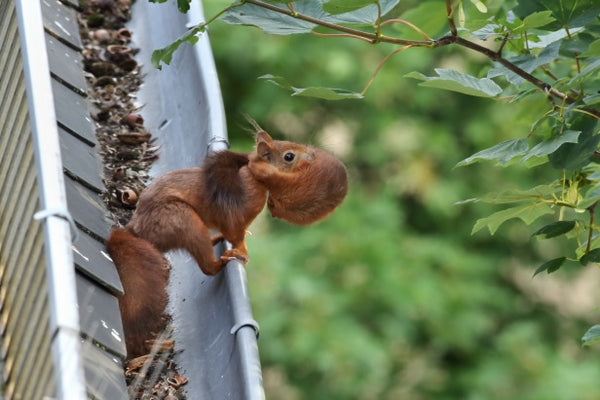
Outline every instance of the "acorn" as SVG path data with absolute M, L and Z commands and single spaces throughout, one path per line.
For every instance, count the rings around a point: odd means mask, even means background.
M 97 78 L 94 82 L 94 86 L 100 87 L 104 87 L 108 85 L 113 85 L 113 86 L 117 83 L 115 79 L 115 78 L 108 76 L 102 76 Z
M 110 45 L 106 47 L 106 55 L 109 60 L 116 62 L 121 62 L 131 57 L 132 50 L 128 46 L 122 45 Z
M 138 197 L 136 192 L 132 189 L 128 188 L 124 188 L 124 189 L 119 191 L 119 198 L 122 204 L 129 207 L 134 207 L 137 202 Z
M 120 180 L 126 177 L 126 168 L 122 166 L 121 166 L 114 169 L 112 175 L 113 180 L 116 181 Z
M 139 126 L 143 125 L 144 121 L 143 117 L 141 115 L 134 113 L 130 113 L 123 118 L 123 122 L 124 122 L 131 127 L 134 128 L 137 126 Z
M 122 28 L 117 31 L 117 36 L 119 40 L 123 43 L 126 43 L 130 41 L 132 36 L 131 32 L 126 28 Z
M 91 33 L 92 38 L 102 43 L 104 43 L 110 41 L 112 37 L 109 31 L 105 29 L 101 28 L 96 30 Z

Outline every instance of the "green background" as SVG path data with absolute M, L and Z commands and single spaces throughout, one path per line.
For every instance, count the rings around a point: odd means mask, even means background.
M 348 167 L 351 188 L 344 204 L 328 219 L 311 227 L 296 227 L 275 220 L 265 211 L 250 228 L 252 235 L 247 238 L 251 260 L 247 270 L 255 317 L 261 325 L 260 350 L 267 399 L 600 399 L 598 348 L 581 348 L 580 336 L 600 318 L 597 306 L 598 271 L 591 267 L 565 267 L 555 274 L 532 276 L 536 266 L 563 253 L 559 245 L 529 237 L 532 231 L 519 222 L 508 222 L 492 237 L 485 229 L 471 236 L 475 221 L 501 208 L 475 203 L 455 205 L 457 201 L 504 189 L 529 188 L 539 178 L 556 172 L 516 165 L 503 169 L 485 163 L 453 169 L 457 162 L 500 141 L 526 136 L 531 124 L 548 105 L 535 95 L 515 105 L 418 86 L 418 81 L 402 77 L 413 70 L 432 76 L 434 68 L 451 68 L 473 73 L 488 61 L 475 53 L 453 47 L 434 49 L 410 49 L 394 56 L 382 69 L 364 99 L 333 102 L 290 96 L 288 92 L 257 77 L 267 74 L 283 76 L 296 86 L 329 86 L 361 91 L 378 64 L 394 47 L 370 44 L 346 38 L 336 39 L 313 36 L 268 36 L 255 28 L 213 23 L 209 29 L 227 114 L 230 139 L 235 150 L 250 150 L 253 142 L 243 115 L 248 113 L 276 138 L 316 144 L 336 153 Z M 227 1 L 208 0 L 203 3 L 208 17 L 227 5 Z M 424 24 L 435 33 L 445 14 L 434 14 Z M 400 5 L 408 9 L 418 2 L 408 0 Z M 430 2 L 432 10 L 444 3 Z

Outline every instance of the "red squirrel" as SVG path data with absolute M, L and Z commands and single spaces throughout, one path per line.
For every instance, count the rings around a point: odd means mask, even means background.
M 164 174 L 153 181 L 141 194 L 130 222 L 124 228 L 114 228 L 107 242 L 107 249 L 117 268 L 124 288 L 124 295 L 120 297 L 119 302 L 124 328 L 128 357 L 143 355 L 149 350 L 145 344 L 164 328 L 164 312 L 167 302 L 168 267 L 162 253 L 175 249 L 184 249 L 192 255 L 203 272 L 208 275 L 216 275 L 230 259 L 237 258 L 247 264 L 248 255 L 245 239 L 246 229 L 266 204 L 273 216 L 295 224 L 308 225 L 326 217 L 343 201 L 348 189 L 346 169 L 338 159 L 321 149 L 286 141 L 273 140 L 269 134 L 259 129 L 256 135 L 256 149 L 250 153 L 222 151 L 208 155 L 201 167 L 177 170 Z M 214 256 L 213 245 L 224 239 L 232 243 L 232 249 L 225 251 L 219 259 Z M 211 238 L 209 229 L 220 231 L 219 235 Z

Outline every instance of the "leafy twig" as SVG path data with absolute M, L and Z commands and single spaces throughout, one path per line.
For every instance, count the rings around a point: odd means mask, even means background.
M 360 36 L 349 34 L 331 34 L 323 33 L 312 31 L 311 33 L 317 36 L 322 37 L 343 37 L 357 39 L 365 41 L 372 44 L 372 40 Z
M 240 4 L 249 3 L 279 13 L 324 27 L 367 39 L 372 43 L 384 42 L 401 45 L 407 45 L 423 47 L 432 47 L 435 45 L 434 41 L 420 41 L 400 39 L 383 35 L 379 36 L 375 33 L 368 32 L 352 28 L 322 20 L 303 14 L 297 12 L 293 14 L 290 10 L 279 7 L 275 5 L 258 0 L 243 0 Z
M 361 91 L 361 95 L 364 95 L 366 93 L 368 89 L 371 85 L 379 71 L 388 60 L 394 55 L 398 53 L 411 47 L 413 47 L 409 45 L 405 46 L 395 50 L 390 53 L 382 60 L 373 73 L 370 78 L 363 90 Z
M 548 95 L 549 100 L 554 96 L 566 104 L 573 104 L 576 100 L 558 90 L 548 83 L 534 76 L 503 57 L 499 51 L 495 51 L 459 36 L 454 20 L 454 8 L 450 0 L 446 0 L 447 16 L 451 34 L 435 40 L 409 40 L 397 38 L 352 28 L 322 20 L 284 8 L 259 0 L 243 0 L 240 4 L 249 3 L 282 14 L 347 34 L 348 37 L 364 40 L 372 44 L 382 42 L 414 47 L 442 47 L 447 45 L 454 44 L 471 49 L 488 57 L 537 87 Z M 585 107 L 578 108 L 586 113 L 600 120 L 600 111 Z M 385 20 L 382 24 L 388 23 Z
M 502 56 L 502 52 L 504 48 L 508 41 L 509 35 L 510 37 L 509 33 L 506 33 L 503 38 L 502 42 L 498 49 L 496 50 L 496 54 L 500 57 Z
M 376 31 L 377 37 L 380 37 L 381 35 L 381 16 L 382 18 L 381 11 L 381 6 L 378 0 L 375 0 L 375 3 L 377 7 L 377 19 L 375 24 L 376 26 Z
M 390 19 L 381 23 L 381 26 L 385 25 L 389 23 L 398 23 L 406 25 L 421 35 L 427 41 L 432 41 L 434 40 L 430 37 L 422 30 L 413 24 L 407 21 L 400 19 Z
M 593 226 L 594 222 L 595 210 L 597 203 L 596 201 L 594 204 L 589 207 L 588 208 L 589 213 L 590 215 L 590 219 L 588 231 L 588 239 L 586 247 L 586 253 L 590 251 L 591 249 L 592 238 L 593 232 Z
M 450 0 L 446 0 L 446 9 L 448 24 L 450 28 L 451 33 L 454 37 L 458 35 L 456 26 L 454 22 L 454 9 L 452 5 L 451 4 Z
M 178 49 L 180 45 L 186 42 L 194 45 L 199 39 L 198 34 L 203 33 L 208 25 L 217 19 L 225 13 L 236 7 L 240 6 L 244 3 L 233 3 L 221 10 L 216 14 L 205 22 L 196 25 L 187 30 L 182 36 L 169 45 L 161 49 L 156 50 L 152 53 L 151 60 L 152 65 L 156 68 L 161 69 L 161 62 L 168 64 L 170 63 L 174 52 Z

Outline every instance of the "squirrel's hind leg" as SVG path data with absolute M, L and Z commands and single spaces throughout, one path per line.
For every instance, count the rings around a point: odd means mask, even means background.
M 220 271 L 225 264 L 225 260 L 215 259 L 212 242 L 209 230 L 196 212 L 188 204 L 181 202 L 171 202 L 153 210 L 152 215 L 146 215 L 145 221 L 153 221 L 139 226 L 134 226 L 137 234 L 152 242 L 154 246 L 162 252 L 166 252 L 173 249 L 184 249 L 192 255 L 203 272 L 208 275 L 214 275 Z

